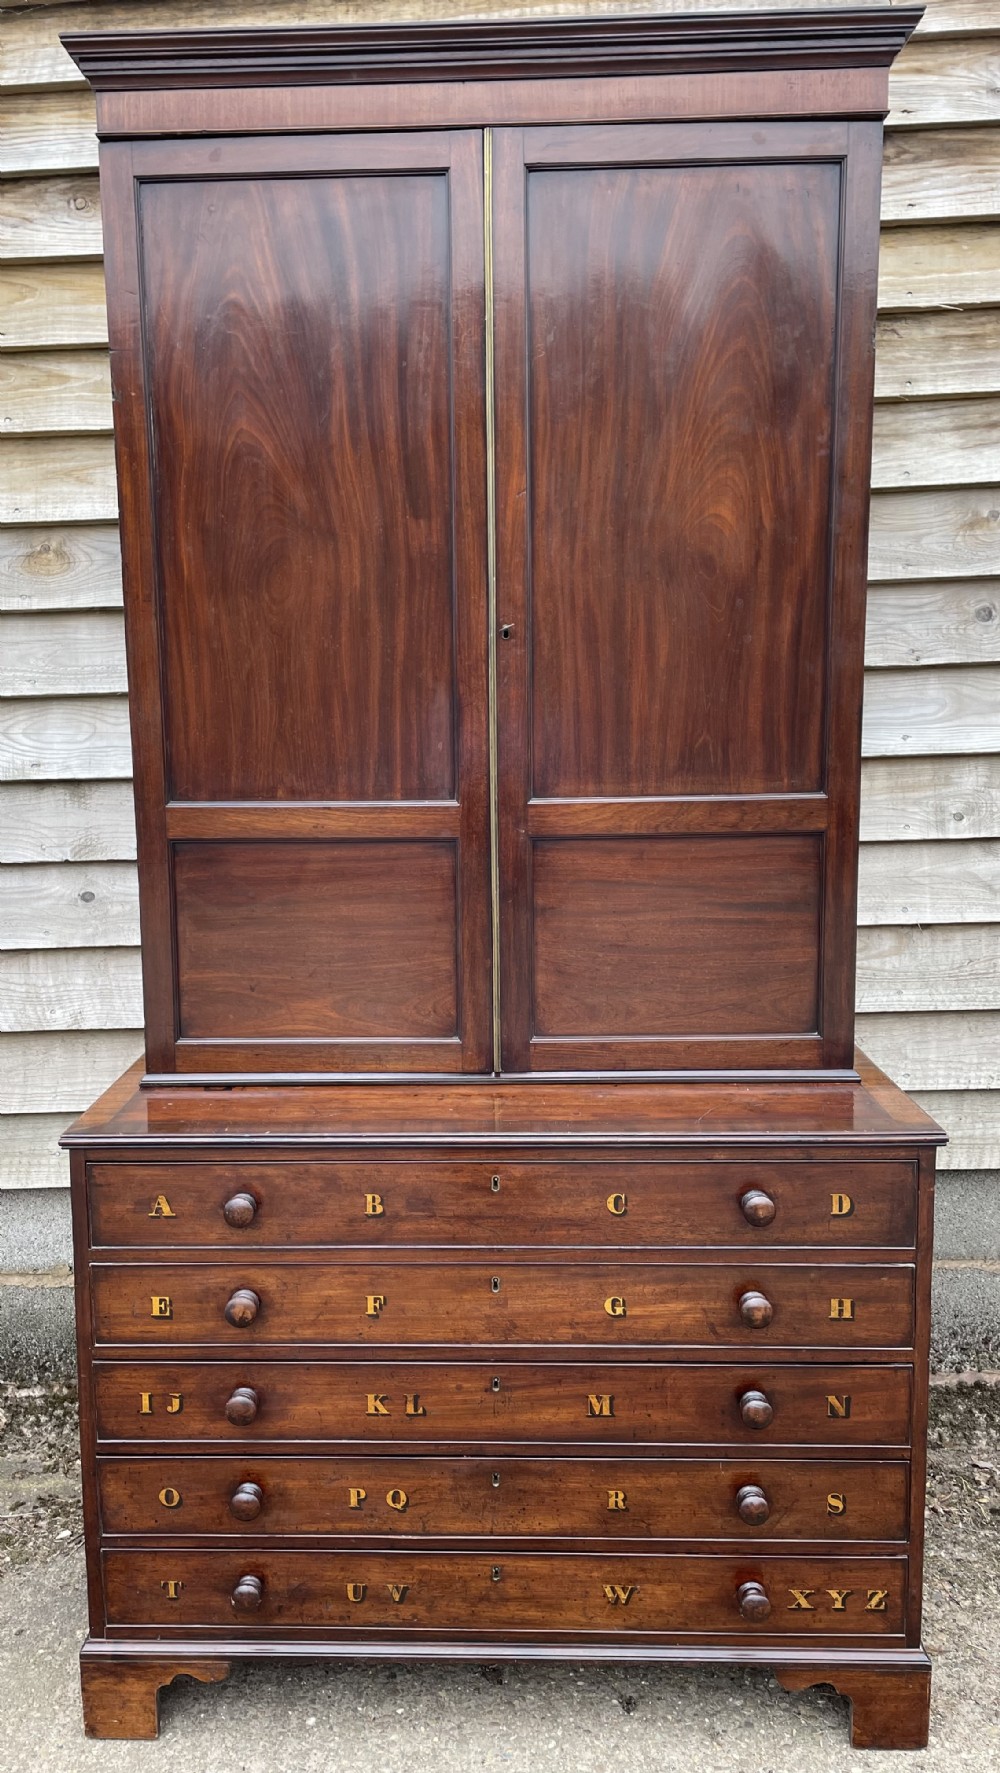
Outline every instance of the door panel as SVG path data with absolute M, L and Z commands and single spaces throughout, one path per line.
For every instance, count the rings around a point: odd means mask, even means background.
M 532 788 L 541 797 L 787 792 L 821 789 L 827 542 L 839 198 L 839 167 L 731 164 L 541 168 L 529 174 L 526 215 L 531 522 Z
M 853 495 L 859 456 L 868 448 L 865 378 L 870 380 L 875 238 L 864 224 L 874 137 L 840 124 L 600 125 L 496 132 L 494 193 L 498 512 L 498 661 L 503 1065 L 508 1071 L 850 1066 L 852 1009 L 836 980 L 850 971 L 855 887 L 850 828 L 858 762 L 856 654 L 864 599 L 864 556 Z
M 145 404 L 150 412 L 149 510 L 123 509 L 130 605 L 140 605 L 133 648 L 136 752 L 155 749 L 145 712 L 162 696 L 163 753 L 142 756 L 143 900 L 150 1071 L 481 1071 L 492 1063 L 488 838 L 483 189 L 481 134 L 472 132 L 152 144 L 105 155 L 111 186 L 133 174 L 135 241 L 114 240 L 112 337 L 124 445 Z
M 452 612 L 448 181 L 441 173 L 152 183 L 142 193 L 148 368 L 157 456 L 160 567 L 165 634 L 170 791 L 173 799 L 288 800 L 451 799 L 455 790 Z M 180 255 L 176 243 L 187 233 L 195 249 Z
M 710 1026 L 724 1037 L 746 1032 L 748 1003 L 752 1003 L 754 1031 L 807 1033 L 816 1028 L 818 1014 L 816 949 L 819 914 L 819 847 L 814 836 L 774 838 L 676 837 L 536 841 L 533 852 L 532 909 L 536 1039 L 678 1035 Z

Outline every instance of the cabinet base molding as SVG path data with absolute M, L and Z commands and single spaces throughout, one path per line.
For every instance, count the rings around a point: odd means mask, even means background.
M 851 1746 L 857 1748 L 892 1750 L 920 1750 L 928 1744 L 931 1682 L 931 1665 L 925 1658 L 920 1665 L 903 1668 L 870 1668 L 838 1664 L 825 1668 L 776 1666 L 774 1671 L 781 1686 L 792 1693 L 817 1685 L 830 1685 L 851 1703 Z
M 915 1750 L 927 1745 L 932 1664 L 922 1651 L 906 1651 L 873 1663 L 864 1652 L 853 1660 L 849 1653 L 827 1664 L 816 1654 L 783 1660 L 772 1650 L 730 1646 L 692 1650 L 677 1646 L 541 1643 L 369 1641 L 300 1640 L 270 1644 L 218 1641 L 218 1655 L 206 1655 L 203 1643 L 191 1646 L 183 1642 L 151 1645 L 89 1639 L 81 1653 L 81 1678 L 85 1732 L 91 1738 L 150 1740 L 159 1736 L 159 1692 L 182 1674 L 209 1684 L 226 1680 L 236 1661 L 455 1661 L 493 1665 L 509 1661 L 561 1661 L 628 1664 L 657 1662 L 679 1666 L 746 1666 L 771 1669 L 784 1690 L 795 1692 L 827 1684 L 852 1703 L 851 1744 L 856 1748 Z
M 159 1735 L 159 1697 L 161 1688 L 169 1685 L 183 1674 L 205 1683 L 221 1682 L 231 1673 L 231 1661 L 201 1655 L 147 1656 L 94 1653 L 85 1645 L 80 1658 L 82 1701 L 85 1735 L 96 1739 L 151 1740 Z

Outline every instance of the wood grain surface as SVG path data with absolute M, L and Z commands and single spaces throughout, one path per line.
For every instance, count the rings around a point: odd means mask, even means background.
M 390 1257 L 325 1266 L 303 1261 L 269 1264 L 252 1257 L 218 1266 L 164 1261 L 91 1266 L 95 1334 L 98 1344 L 173 1347 L 186 1344 L 253 1347 L 274 1344 L 350 1346 L 573 1346 L 634 1347 L 658 1345 L 857 1348 L 910 1347 L 913 1330 L 913 1272 L 909 1266 L 770 1266 L 762 1259 L 744 1258 L 738 1266 L 658 1264 L 620 1258 L 618 1263 L 458 1262 L 449 1251 L 447 1264 L 395 1263 Z M 239 1326 L 227 1320 L 224 1307 L 238 1289 L 249 1289 L 261 1302 L 252 1322 Z M 756 1288 L 770 1301 L 772 1315 L 764 1325 L 749 1321 L 740 1301 Z

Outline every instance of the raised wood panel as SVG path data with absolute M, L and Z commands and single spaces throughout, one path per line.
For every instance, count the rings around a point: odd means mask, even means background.
M 909 314 L 895 313 L 881 316 L 877 322 L 876 341 L 875 392 L 877 399 L 907 399 L 925 396 L 979 395 L 1000 389 L 1000 309 L 989 308 Z
M 976 579 L 895 585 L 883 584 L 873 587 L 868 599 L 865 659 L 869 668 L 1000 662 L 1000 580 Z
M 979 1090 L 961 1089 L 954 1091 L 918 1091 L 915 1098 L 949 1134 L 949 1145 L 938 1153 L 938 1167 L 947 1170 L 1000 1169 L 1000 1090 Z
M 67 432 L 111 432 L 112 420 L 110 368 L 106 352 L 64 351 L 0 354 L 0 434 L 21 435 Z
M 3 919 L 0 928 L 0 950 L 132 946 L 139 940 L 135 867 L 126 863 L 94 863 L 90 864 L 30 864 L 5 869 L 2 878 Z
M 882 235 L 879 268 L 878 300 L 880 310 L 908 310 L 973 305 L 996 305 L 1000 299 L 1000 225 L 967 224 L 963 226 L 930 226 L 888 229 Z
M 66 1112 L 79 1113 L 142 1055 L 143 1035 L 139 1029 L 121 1031 L 0 1034 L 0 1115 Z
M 866 677 L 863 723 L 863 750 L 865 756 L 992 752 L 1000 751 L 1000 673 L 995 666 L 929 667 L 920 671 L 888 669 L 871 672 Z
M 406 173 L 405 161 L 361 176 L 329 166 L 316 177 L 251 176 L 147 185 L 142 205 L 146 359 L 157 462 L 156 501 L 171 791 L 179 799 L 445 800 L 457 797 L 455 605 L 483 591 L 452 552 L 457 503 L 474 491 L 461 480 L 450 408 L 455 347 L 449 269 L 449 182 L 440 171 Z M 181 250 L 189 231 L 204 243 L 196 256 Z M 284 318 L 291 300 L 299 318 L 293 331 Z M 230 451 L 232 426 L 240 425 L 241 449 Z
M 131 778 L 132 768 L 127 704 L 124 697 L 92 697 L 27 699 L 0 704 L 0 782 Z
M 455 846 L 449 842 L 177 844 L 174 849 L 173 888 L 176 911 L 179 1034 L 194 1039 L 328 1040 L 332 1042 L 455 1042 L 459 1035 L 458 911 Z
M 862 844 L 860 853 L 858 921 L 860 925 L 889 924 L 994 923 L 1000 920 L 1000 839 L 966 842 L 959 851 L 950 845 L 908 843 L 899 846 L 890 843 Z M 1000 934 L 997 935 L 997 951 L 1000 956 Z
M 58 1148 L 58 1138 L 73 1116 L 65 1112 L 57 1114 L 0 1115 L 0 1189 L 65 1188 L 69 1182 L 69 1156 Z
M 0 528 L 0 611 L 114 608 L 122 605 L 121 557 L 117 527 L 110 525 Z
M 630 1039 L 685 1035 L 755 1035 L 814 1032 L 818 1025 L 817 937 L 820 901 L 819 841 L 805 837 L 561 841 L 535 843 L 532 862 L 535 1034 L 542 1037 Z
M 98 263 L 61 263 L 0 267 L 0 338 L 5 349 L 21 349 L 41 347 L 107 345 L 107 316 L 103 267 Z
M 859 1046 L 905 1090 L 1000 1090 L 1000 1013 L 985 1011 L 947 1013 L 863 1014 L 857 1017 L 857 1038 Z
M 528 173 L 526 262 L 530 441 L 532 791 L 540 796 L 745 793 L 814 790 L 821 779 L 831 429 L 840 184 L 833 165 L 545 167 Z M 633 150 L 647 160 L 669 156 L 670 135 L 636 129 Z M 626 153 L 614 132 L 596 133 L 596 160 Z M 774 337 L 794 341 L 794 359 L 774 374 Z M 760 244 L 752 296 L 747 294 L 747 235 Z M 586 424 L 574 390 L 587 388 Z M 770 143 L 777 158 L 784 139 L 779 128 Z
M 1000 398 L 878 403 L 874 414 L 872 486 L 879 489 L 931 486 L 990 484 L 1000 481 Z
M 882 223 L 961 220 L 971 217 L 995 219 L 1000 217 L 1000 130 L 980 127 L 973 129 L 904 130 L 886 136 L 882 191 Z
M 0 954 L 0 995 L 4 1004 L 2 1024 L 6 1032 L 69 1029 L 116 1029 L 141 1025 L 143 1017 L 139 953 L 137 948 L 124 948 L 24 950 Z
M 116 518 L 118 504 L 113 445 L 111 438 L 78 437 L 0 438 L 0 523 L 19 525 L 58 522 L 95 522 Z
M 81 92 L 11 96 L 0 103 L 0 170 L 5 176 L 32 175 L 75 169 L 96 170 L 98 162 L 94 99 L 89 89 Z
M 1000 831 L 1000 755 L 976 757 L 939 757 L 873 760 L 865 761 L 862 770 L 861 841 L 905 841 L 994 838 Z
M 868 567 L 871 581 L 952 578 L 981 574 L 1000 577 L 1000 486 L 982 489 L 874 493 L 872 497 Z
M 120 613 L 99 611 L 86 613 L 0 614 L 0 696 L 22 697 L 124 692 L 127 688 L 123 623 Z
M 82 174 L 63 178 L 44 177 L 7 180 L 0 188 L 0 261 L 101 258 L 102 234 L 97 176 Z
M 967 41 L 950 39 L 912 39 L 900 54 L 890 74 L 888 128 L 955 123 L 986 123 L 1000 120 L 1000 34 L 996 38 L 978 37 Z
M 960 924 L 932 926 L 861 928 L 858 934 L 856 1003 L 859 1011 L 899 1013 L 918 1010 L 1000 1009 L 1000 935 L 995 922 L 981 926 Z M 959 877 L 960 855 L 952 866 Z

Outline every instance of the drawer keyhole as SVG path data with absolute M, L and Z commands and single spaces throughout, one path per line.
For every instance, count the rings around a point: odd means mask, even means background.
M 495 1194 L 499 1193 L 501 1184 L 501 1179 L 499 1175 L 493 1175 L 491 1178 L 490 1185 L 491 1191 Z
M 501 1278 L 494 1276 L 491 1280 L 491 1290 L 493 1294 L 498 1294 L 501 1290 Z

